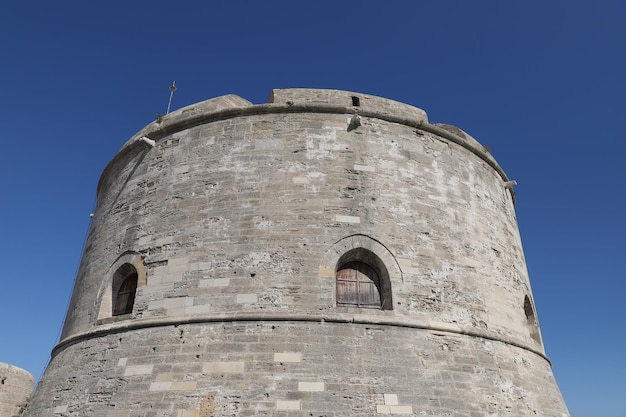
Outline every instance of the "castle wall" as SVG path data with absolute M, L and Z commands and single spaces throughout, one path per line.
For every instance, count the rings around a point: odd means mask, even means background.
M 26 406 L 34 387 L 34 377 L 28 372 L 20 368 L 4 363 L 0 362 L 0 417 L 12 417 L 19 416 L 21 411 Z
M 27 415 L 178 416 L 243 415 L 339 415 L 471 413 L 475 415 L 567 415 L 541 342 L 507 177 L 494 160 L 472 137 L 449 125 L 429 125 L 424 111 L 390 100 L 349 92 L 295 89 L 274 91 L 269 104 L 254 106 L 233 95 L 181 109 L 146 127 L 127 143 L 106 168 L 98 185 L 98 200 L 61 339 Z M 372 253 L 384 270 L 390 291 L 382 310 L 336 306 L 335 273 L 344 254 Z M 139 281 L 132 314 L 113 317 L 111 296 L 119 269 L 129 264 L 138 271 Z
M 29 415 L 98 416 L 116 417 L 123 416 L 268 416 L 307 415 L 324 416 L 428 415 L 527 416 L 564 416 L 564 406 L 547 361 L 529 351 L 500 342 L 442 332 L 424 331 L 384 325 L 283 321 L 245 322 L 175 325 L 108 335 L 72 345 L 56 355 L 40 386 Z

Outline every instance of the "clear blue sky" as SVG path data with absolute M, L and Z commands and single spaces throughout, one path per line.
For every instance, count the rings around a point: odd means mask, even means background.
M 95 199 L 96 184 L 104 167 L 126 140 L 166 109 L 170 82 L 176 81 L 173 109 L 231 92 L 257 103 L 266 102 L 272 88 L 303 87 L 344 89 L 387 97 L 425 109 L 431 121 L 459 125 L 490 149 L 510 178 L 517 180 L 517 212 L 545 347 L 572 417 L 626 417 L 626 276 L 623 261 L 626 254 L 625 166 L 626 148 L 624 121 L 626 94 L 626 4 L 625 0 L 572 1 L 313 1 L 93 1 L 3 0 L 0 4 L 0 253 L 0 360 L 25 368 L 39 378 L 57 341 L 74 280 Z

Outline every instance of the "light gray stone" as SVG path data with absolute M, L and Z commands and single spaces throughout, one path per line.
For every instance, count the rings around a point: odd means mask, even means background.
M 299 415 L 370 416 L 375 414 L 568 417 L 541 339 L 516 220 L 510 180 L 490 154 L 473 138 L 454 126 L 429 124 L 424 110 L 390 100 L 350 91 L 293 89 L 274 91 L 268 104 L 253 105 L 237 96 L 221 97 L 180 109 L 145 127 L 128 141 L 105 168 L 97 188 L 97 203 L 60 342 L 24 416 L 43 417 L 59 412 L 64 416 L 179 417 Z M 356 260 L 370 265 L 380 276 L 381 308 L 338 307 L 334 274 L 344 263 Z M 131 314 L 113 316 L 112 307 L 125 272 L 134 269 L 138 274 L 138 287 Z M 156 141 L 152 148 L 141 137 Z M 351 122 L 358 113 L 360 125 Z

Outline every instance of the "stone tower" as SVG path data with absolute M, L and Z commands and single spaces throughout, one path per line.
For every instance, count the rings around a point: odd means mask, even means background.
M 0 362 L 0 417 L 14 417 L 19 415 L 26 405 L 34 387 L 34 378 L 28 371 L 11 365 L 6 363 Z
M 543 347 L 516 221 L 512 183 L 491 155 L 474 139 L 456 127 L 429 123 L 423 110 L 401 103 L 364 94 L 331 90 L 291 89 L 273 91 L 268 104 L 255 105 L 232 94 L 186 107 L 152 122 L 127 142 L 104 170 L 97 188 L 97 203 L 60 341 L 25 416 L 188 417 L 231 416 L 362 416 L 393 415 L 438 416 L 569 416 Z

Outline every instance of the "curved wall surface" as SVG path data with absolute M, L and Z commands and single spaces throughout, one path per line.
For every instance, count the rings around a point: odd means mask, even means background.
M 0 417 L 12 417 L 19 416 L 21 412 L 27 404 L 34 387 L 34 377 L 27 371 L 9 364 L 0 362 Z
M 128 141 L 105 169 L 98 186 L 98 200 L 61 339 L 26 415 L 134 416 L 291 415 L 339 416 L 388 414 L 493 416 L 568 416 L 544 352 L 516 222 L 511 182 L 488 152 L 475 140 L 454 126 L 429 124 L 424 111 L 402 103 L 358 93 L 332 90 L 274 90 L 268 104 L 254 105 L 236 96 L 224 96 L 184 108 L 153 122 Z M 376 287 L 339 283 L 340 269 L 358 262 L 374 270 Z M 344 304 L 351 291 L 374 291 L 380 299 Z M 130 278 L 137 290 L 124 290 Z

